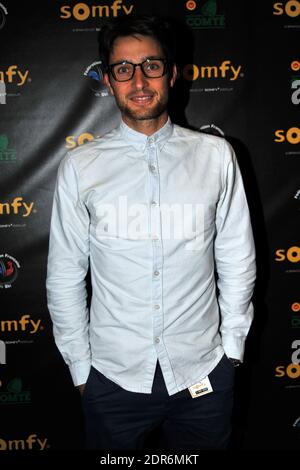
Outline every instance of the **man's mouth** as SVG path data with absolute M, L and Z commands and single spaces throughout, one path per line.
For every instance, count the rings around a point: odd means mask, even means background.
M 133 95 L 130 97 L 131 101 L 132 101 L 137 104 L 146 104 L 151 102 L 153 98 L 153 95 L 151 94 L 144 94 L 142 95 Z

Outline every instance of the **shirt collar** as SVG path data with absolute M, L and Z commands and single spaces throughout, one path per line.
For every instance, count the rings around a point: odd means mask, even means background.
M 152 135 L 148 136 L 131 128 L 122 120 L 119 127 L 122 136 L 136 148 L 144 150 L 147 145 L 156 144 L 160 145 L 159 146 L 160 151 L 163 146 L 172 134 L 173 130 L 173 125 L 169 117 L 164 126 Z

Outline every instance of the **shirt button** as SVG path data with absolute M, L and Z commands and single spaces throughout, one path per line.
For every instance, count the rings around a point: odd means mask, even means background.
M 160 305 L 156 304 L 155 306 L 154 304 L 154 309 L 156 310 L 160 309 Z
M 156 235 L 152 235 L 152 239 L 155 240 L 159 240 L 159 236 L 155 234 Z
M 157 202 L 156 201 L 152 201 L 151 204 L 154 208 L 155 207 L 157 206 Z
M 150 165 L 149 168 L 152 173 L 156 172 L 156 167 L 154 165 Z
M 156 337 L 155 340 L 156 343 L 159 343 L 160 342 L 160 338 L 158 337 Z
M 154 271 L 154 276 L 159 276 L 160 272 L 159 274 L 159 271 Z

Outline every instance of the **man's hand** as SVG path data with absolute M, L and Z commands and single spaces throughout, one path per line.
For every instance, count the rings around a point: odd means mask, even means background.
M 241 365 L 242 363 L 243 362 L 238 359 L 232 358 L 228 357 L 230 358 L 228 358 L 234 367 L 237 367 Z
M 82 397 L 85 387 L 86 384 L 82 384 L 80 385 L 79 385 L 76 387 L 79 391 Z

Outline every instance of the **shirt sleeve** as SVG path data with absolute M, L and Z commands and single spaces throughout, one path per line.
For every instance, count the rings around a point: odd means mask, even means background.
M 227 356 L 242 360 L 244 353 L 245 341 L 253 319 L 253 309 L 252 298 L 256 274 L 255 249 L 249 211 L 239 167 L 232 147 L 224 139 L 223 182 L 223 187 L 217 207 L 216 217 L 215 259 L 218 278 L 217 283 L 219 291 L 218 298 L 221 318 L 220 331 L 224 350 Z
M 65 361 L 69 367 L 74 384 L 78 385 L 86 382 L 90 370 L 91 360 L 89 341 L 89 317 L 87 305 L 87 293 L 85 280 L 89 264 L 89 212 L 79 197 L 78 176 L 68 153 L 59 166 L 53 202 L 51 221 L 46 283 L 48 307 L 53 324 L 53 332 L 56 344 Z

